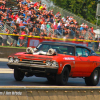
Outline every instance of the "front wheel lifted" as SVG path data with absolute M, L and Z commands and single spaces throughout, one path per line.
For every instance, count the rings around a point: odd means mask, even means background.
M 60 75 L 57 75 L 56 79 L 56 83 L 60 85 L 66 85 L 68 80 L 69 75 L 69 71 L 67 67 L 65 67 Z
M 14 77 L 16 81 L 22 81 L 24 77 L 25 73 L 17 69 L 14 69 Z
M 97 67 L 92 73 L 90 77 L 85 77 L 85 81 L 86 85 L 91 86 L 96 86 L 98 84 L 99 80 L 99 69 Z

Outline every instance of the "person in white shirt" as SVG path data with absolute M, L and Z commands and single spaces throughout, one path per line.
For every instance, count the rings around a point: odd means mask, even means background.
M 16 23 L 20 23 L 21 21 L 20 17 L 18 17 L 16 21 Z
M 46 22 L 44 22 L 41 26 L 41 30 L 46 31 Z

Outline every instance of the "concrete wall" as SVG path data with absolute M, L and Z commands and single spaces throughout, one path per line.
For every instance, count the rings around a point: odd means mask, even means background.
M 17 86 L 19 87 L 15 86 L 6 86 L 2 87 L 1 85 L 0 90 L 0 100 L 100 100 L 100 87 L 92 87 L 82 86 L 84 87 L 80 86 Z

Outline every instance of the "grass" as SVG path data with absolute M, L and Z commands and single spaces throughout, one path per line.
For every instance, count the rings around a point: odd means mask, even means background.
M 100 54 L 100 52 L 97 52 L 95 53 Z
M 0 46 L 0 47 L 9 48 L 15 48 L 22 49 L 26 49 L 28 47 L 20 47 L 8 46 Z

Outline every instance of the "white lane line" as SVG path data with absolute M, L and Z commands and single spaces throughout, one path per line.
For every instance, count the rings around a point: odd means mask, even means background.
M 0 73 L 13 73 L 13 69 L 4 68 L 0 68 Z

